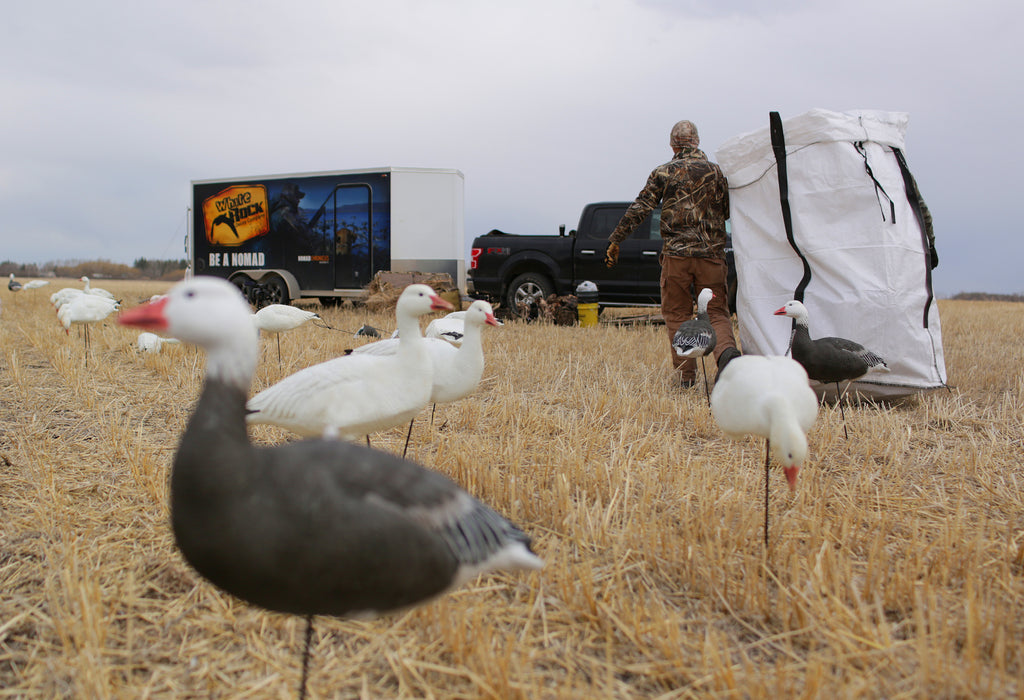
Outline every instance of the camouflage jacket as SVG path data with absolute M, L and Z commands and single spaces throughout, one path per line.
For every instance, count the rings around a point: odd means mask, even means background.
M 684 148 L 674 154 L 673 160 L 658 167 L 651 173 L 645 186 L 609 237 L 610 242 L 619 243 L 630 235 L 650 212 L 661 204 L 660 232 L 663 239 L 662 253 L 675 257 L 699 257 L 724 259 L 726 239 L 725 222 L 729 215 L 729 198 L 727 181 L 718 166 L 697 148 Z

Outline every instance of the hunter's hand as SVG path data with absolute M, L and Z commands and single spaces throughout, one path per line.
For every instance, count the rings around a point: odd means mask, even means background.
M 617 263 L 619 254 L 619 244 L 613 242 L 608 245 L 605 262 L 607 267 L 610 268 L 614 267 Z

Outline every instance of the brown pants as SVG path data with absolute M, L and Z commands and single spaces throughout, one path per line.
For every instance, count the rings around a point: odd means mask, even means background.
M 724 260 L 709 258 L 682 258 L 662 255 L 660 284 L 661 290 L 661 307 L 670 343 L 670 350 L 674 369 L 679 370 L 681 379 L 686 380 L 694 379 L 696 372 L 696 360 L 679 357 L 671 347 L 671 342 L 680 325 L 694 317 L 694 301 L 691 291 L 691 284 L 697 292 L 706 287 L 713 291 L 714 297 L 708 306 L 708 315 L 716 333 L 716 344 L 713 356 L 717 359 L 726 348 L 736 348 L 729 309 L 726 282 L 727 267 Z

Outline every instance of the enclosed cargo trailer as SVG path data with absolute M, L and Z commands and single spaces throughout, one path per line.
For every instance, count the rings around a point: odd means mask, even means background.
M 458 169 L 384 168 L 193 181 L 189 242 L 189 256 L 193 274 L 220 276 L 237 284 L 253 300 L 262 303 L 288 303 L 295 298 L 316 297 L 326 302 L 359 297 L 377 271 L 448 273 L 461 290 L 465 290 L 466 276 L 464 253 L 464 176 Z

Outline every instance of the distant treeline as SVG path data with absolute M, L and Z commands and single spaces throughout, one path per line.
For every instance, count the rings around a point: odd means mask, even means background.
M 1024 294 L 994 294 L 979 292 L 962 292 L 950 298 L 957 300 L 980 301 L 997 301 L 1024 302 Z
M 49 262 L 41 265 L 33 263 L 26 264 L 9 261 L 0 262 L 0 276 L 6 277 L 13 273 L 18 278 L 36 278 L 57 277 L 78 278 L 84 276 L 100 279 L 155 279 L 172 281 L 183 278 L 187 264 L 187 260 L 151 260 L 144 258 L 137 258 L 131 266 L 106 260 Z

